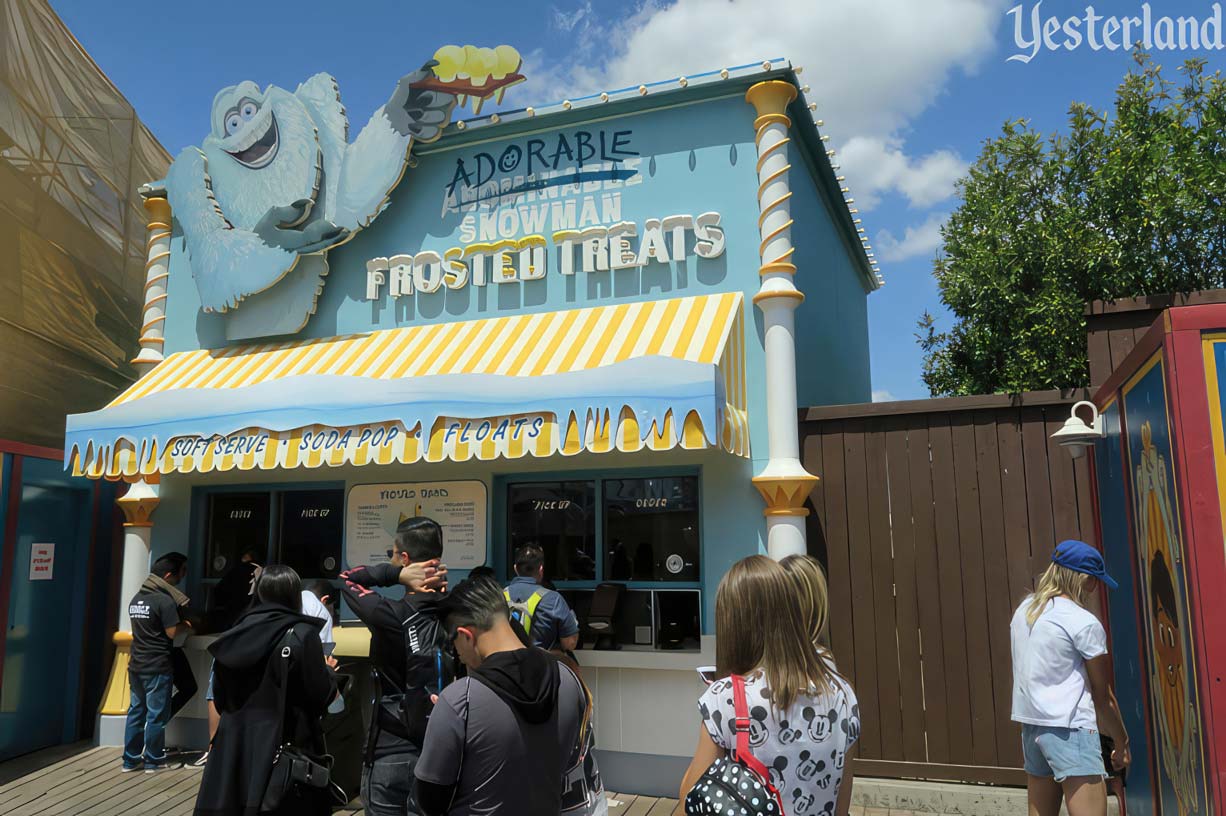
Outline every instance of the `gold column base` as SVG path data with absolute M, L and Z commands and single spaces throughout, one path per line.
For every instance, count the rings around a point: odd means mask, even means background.
M 104 715 L 122 716 L 127 714 L 130 702 L 130 686 L 128 676 L 132 638 L 131 632 L 115 632 L 113 638 L 116 648 L 112 669 L 100 707 L 99 714 Z
M 817 476 L 805 473 L 785 476 L 757 476 L 752 479 L 754 486 L 758 489 L 767 505 L 764 514 L 768 516 L 808 516 L 809 510 L 804 507 L 804 502 L 819 480 Z

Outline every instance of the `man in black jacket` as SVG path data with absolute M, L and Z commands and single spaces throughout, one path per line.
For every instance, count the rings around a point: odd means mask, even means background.
M 379 676 L 380 700 L 372 717 L 368 748 L 362 774 L 361 796 L 367 816 L 418 816 L 413 791 L 413 772 L 420 755 L 426 712 L 414 716 L 422 722 L 403 723 L 392 700 L 406 691 L 408 656 L 406 628 L 417 615 L 434 622 L 440 618 L 439 605 L 446 590 L 446 569 L 439 561 L 442 554 L 442 532 L 440 526 L 430 518 L 416 517 L 403 521 L 398 527 L 390 563 L 354 567 L 341 575 L 345 582 L 342 591 L 352 611 L 371 629 L 370 659 Z M 405 586 L 405 596 L 397 600 L 378 593 L 376 588 Z

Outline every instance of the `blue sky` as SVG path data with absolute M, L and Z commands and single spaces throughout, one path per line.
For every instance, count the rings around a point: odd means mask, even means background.
M 525 55 L 528 80 L 508 101 L 520 106 L 782 55 L 802 66 L 814 100 L 860 211 L 888 285 L 869 298 L 874 398 L 922 399 L 921 355 L 914 338 L 914 323 L 925 308 L 936 313 L 941 328 L 950 325 L 931 275 L 932 259 L 939 250 L 938 225 L 956 204 L 954 182 L 1006 119 L 1025 118 L 1044 133 L 1063 128 L 1072 100 L 1108 107 L 1118 82 L 1133 63 L 1125 50 L 1089 47 L 1085 0 L 1042 0 L 1039 19 L 1079 17 L 1077 47 L 1062 30 L 1027 63 L 1007 57 L 1032 50 L 1015 44 L 1019 14 L 1022 41 L 1029 41 L 1034 3 L 1009 0 L 680 0 L 672 3 L 625 3 L 576 0 L 433 4 L 366 0 L 338 3 L 212 0 L 208 3 L 75 0 L 52 0 L 53 7 L 172 155 L 205 135 L 212 97 L 219 88 L 245 79 L 291 87 L 319 70 L 336 75 L 349 110 L 369 112 L 384 102 L 393 82 L 446 43 L 513 44 Z M 1150 17 L 1214 18 L 1214 6 L 1206 0 L 1167 0 L 1150 4 Z M 1226 65 L 1226 50 L 1154 50 L 1154 55 L 1171 75 L 1186 56 L 1206 56 L 1212 71 Z M 1131 0 L 1106 0 L 1091 7 L 1100 17 L 1143 17 L 1145 4 Z M 1095 21 L 1096 41 L 1102 46 L 1104 21 Z

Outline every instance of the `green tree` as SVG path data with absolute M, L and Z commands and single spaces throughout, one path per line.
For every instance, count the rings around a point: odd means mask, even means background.
M 1177 87 L 1144 52 L 1136 53 L 1137 67 L 1120 83 L 1112 115 L 1075 102 L 1070 108 L 1068 134 L 1044 137 L 1020 120 L 1006 123 L 1000 136 L 987 141 L 979 158 L 958 185 L 961 203 L 943 226 L 944 251 L 933 264 L 941 298 L 957 320 L 947 331 L 941 331 L 926 311 L 919 322 L 918 340 L 925 353 L 923 377 L 933 396 L 976 394 L 1076 387 L 1088 385 L 1084 307 L 1089 301 L 1226 286 L 1226 82 L 1220 72 L 1206 74 L 1204 60 L 1190 60 L 1180 69 L 1184 79 Z

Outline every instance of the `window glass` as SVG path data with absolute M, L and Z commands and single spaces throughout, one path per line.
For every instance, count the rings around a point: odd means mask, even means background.
M 340 572 L 344 519 L 344 490 L 313 490 L 309 491 L 292 491 L 281 494 L 280 535 L 279 561 L 294 568 L 304 580 L 336 577 Z
M 664 477 L 659 478 L 610 479 L 603 482 L 605 571 L 605 580 L 668 581 L 699 581 L 699 518 L 698 479 L 694 477 Z
M 270 511 L 270 493 L 220 493 L 210 495 L 208 499 L 206 578 L 219 578 L 240 560 L 243 552 L 249 549 L 254 551 L 257 562 L 264 563 L 268 550 Z
M 508 565 L 513 565 L 515 549 L 526 544 L 535 544 L 541 547 L 545 555 L 545 577 L 549 580 L 594 580 L 596 571 L 595 500 L 595 483 L 590 481 L 519 483 L 508 486 Z

